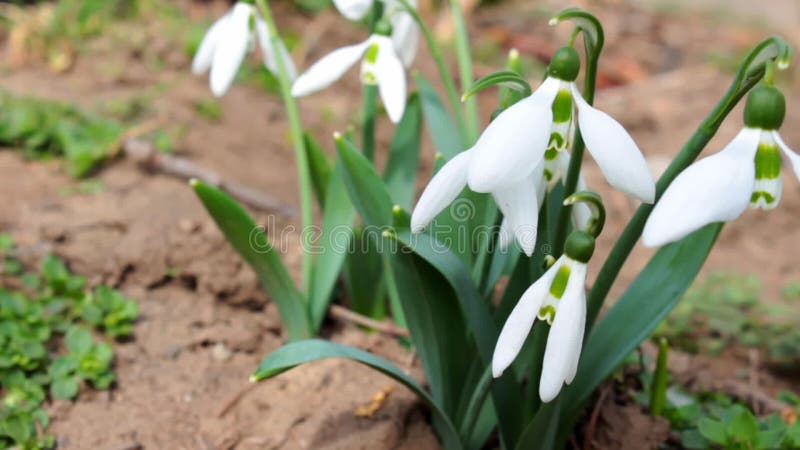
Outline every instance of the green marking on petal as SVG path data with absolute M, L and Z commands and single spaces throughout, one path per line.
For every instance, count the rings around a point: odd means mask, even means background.
M 551 161 L 555 160 L 558 156 L 558 150 L 555 148 L 550 147 L 552 148 L 549 148 L 545 151 L 544 158 L 549 161 Z
M 379 46 L 377 43 L 373 43 L 367 50 L 365 54 L 365 61 L 371 64 L 373 64 L 376 62 L 379 50 Z
M 553 179 L 553 172 L 548 169 L 544 169 L 543 175 L 546 181 L 549 182 Z
M 562 264 L 559 268 L 557 273 L 550 287 L 550 294 L 555 298 L 560 300 L 562 296 L 566 289 L 570 275 L 571 271 L 570 267 L 566 264 Z
M 779 147 L 772 143 L 765 142 L 761 142 L 758 147 L 755 157 L 755 179 L 775 179 L 780 176 L 781 164 L 781 157 Z
M 362 83 L 370 85 L 374 85 L 377 84 L 377 78 L 375 74 L 373 72 L 369 71 L 365 71 L 361 73 L 361 79 Z
M 776 197 L 768 192 L 762 191 L 758 191 L 752 193 L 750 201 L 751 204 L 757 204 L 760 197 L 764 199 L 765 204 L 770 205 L 776 201 Z
M 567 122 L 571 119 L 573 110 L 573 101 L 571 91 L 562 88 L 558 93 L 554 100 L 552 105 L 553 119 L 553 123 L 563 123 Z
M 555 307 L 552 305 L 546 305 L 541 307 L 537 315 L 540 320 L 545 320 L 550 326 L 553 323 L 556 313 Z

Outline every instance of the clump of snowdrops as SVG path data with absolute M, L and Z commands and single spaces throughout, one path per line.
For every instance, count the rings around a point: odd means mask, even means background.
M 267 356 L 251 378 L 263 381 L 306 362 L 331 357 L 350 358 L 390 376 L 414 391 L 431 410 L 433 425 L 446 449 L 480 449 L 495 431 L 503 448 L 542 449 L 562 447 L 593 391 L 652 331 L 673 307 L 696 276 L 726 221 L 734 220 L 748 208 L 771 209 L 780 201 L 781 154 L 800 176 L 800 159 L 777 134 L 785 115 L 785 100 L 773 81 L 775 71 L 789 66 L 790 50 L 779 36 L 758 43 L 742 62 L 727 92 L 656 181 L 634 139 L 616 120 L 592 104 L 605 33 L 599 21 L 590 13 L 572 8 L 555 15 L 549 25 L 569 24 L 575 28 L 568 42 L 554 53 L 543 81 L 532 88 L 514 51 L 506 69 L 473 82 L 469 41 L 458 1 L 450 1 L 455 26 L 455 50 L 461 84 L 458 88 L 439 45 L 409 0 L 338 0 L 334 3 L 347 19 L 361 21 L 366 37 L 360 42 L 334 50 L 299 74 L 279 35 L 267 1 L 239 2 L 209 29 L 192 66 L 198 74 L 210 70 L 211 91 L 220 96 L 228 89 L 245 55 L 257 43 L 267 68 L 278 77 L 291 129 L 298 173 L 304 251 L 302 280 L 296 285 L 268 236 L 233 199 L 214 187 L 193 181 L 194 189 L 229 241 L 258 274 L 280 311 L 290 342 Z M 312 338 L 319 331 L 339 279 L 343 279 L 352 310 L 375 319 L 389 317 L 407 330 L 427 376 L 428 390 L 387 361 L 359 349 Z M 335 158 L 331 161 L 303 128 L 296 101 L 334 84 L 358 64 L 363 88 L 363 106 L 356 131 L 334 134 Z M 580 172 L 585 151 L 589 152 L 610 185 L 641 203 L 604 261 L 593 259 L 596 238 L 603 230 L 605 211 L 602 198 L 585 184 Z M 599 322 L 598 315 L 620 270 L 641 236 L 645 245 L 662 247 Z M 743 131 L 720 152 L 694 162 L 735 106 L 746 97 Z M 424 39 L 445 89 L 443 100 L 422 75 L 414 75 L 414 91 L 405 70 L 413 65 L 420 36 Z M 424 122 L 436 149 L 435 173 L 414 203 Z M 496 111 L 486 125 L 478 116 L 474 93 L 495 86 L 501 89 Z M 380 104 L 396 130 L 388 148 L 376 148 L 375 129 L 380 124 Z M 588 265 L 601 268 L 590 291 L 585 290 Z M 320 225 L 313 223 L 313 195 L 322 211 Z M 388 154 L 383 168 L 374 163 L 377 150 Z M 509 277 L 504 289 L 495 287 L 503 276 Z

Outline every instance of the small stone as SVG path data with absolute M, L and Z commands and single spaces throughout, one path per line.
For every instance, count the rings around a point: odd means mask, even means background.
M 224 361 L 229 360 L 232 356 L 232 352 L 222 343 L 218 343 L 212 347 L 211 353 L 213 358 L 217 360 Z

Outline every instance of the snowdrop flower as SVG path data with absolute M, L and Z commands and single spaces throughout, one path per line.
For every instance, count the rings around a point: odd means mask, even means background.
M 744 118 L 745 126 L 733 140 L 721 151 L 692 164 L 671 183 L 656 205 L 645 226 L 643 233 L 643 243 L 647 246 L 658 246 L 679 240 L 694 231 L 710 223 L 734 220 L 742 214 L 747 207 L 768 210 L 776 207 L 781 197 L 782 185 L 780 174 L 782 150 L 793 167 L 796 177 L 800 180 L 800 156 L 786 145 L 777 131 L 785 117 L 785 101 L 781 92 L 770 86 L 759 86 L 750 93 L 745 107 Z
M 546 321 L 550 327 L 546 345 L 539 387 L 539 394 L 543 402 L 549 402 L 556 397 L 565 383 L 570 384 L 575 377 L 582 347 L 586 316 L 586 302 L 585 287 L 587 264 L 594 250 L 595 238 L 585 231 L 574 231 L 568 238 L 564 254 L 531 286 L 526 290 L 508 317 L 499 336 L 492 359 L 492 371 L 495 378 L 500 377 L 517 357 L 537 318 Z
M 579 71 L 579 56 L 572 47 L 562 47 L 555 53 L 548 69 L 548 76 L 535 92 L 504 111 L 489 125 L 473 148 L 475 154 L 466 180 L 471 189 L 478 192 L 489 192 L 515 183 L 529 175 L 550 149 L 551 161 L 555 161 L 557 155 L 568 148 L 573 131 L 578 127 L 589 151 L 612 186 L 645 202 L 653 202 L 655 194 L 655 185 L 643 155 L 631 137 L 619 123 L 605 113 L 594 108 L 585 101 L 574 83 Z M 545 170 L 550 171 L 550 178 L 555 179 L 561 171 L 559 163 L 547 162 Z
M 390 119 L 395 123 L 399 122 L 404 112 L 406 99 L 406 81 L 404 68 L 392 41 L 388 36 L 390 26 L 384 22 L 379 22 L 373 35 L 361 43 L 340 48 L 325 56 L 299 76 L 292 87 L 292 95 L 296 97 L 304 96 L 323 89 L 339 79 L 348 69 L 361 59 L 361 81 L 366 84 L 376 84 Z
M 281 58 L 291 81 L 296 77 L 296 69 L 284 44 L 280 43 L 277 49 L 272 45 L 266 23 L 257 13 L 253 4 L 239 0 L 228 13 L 216 21 L 207 31 L 196 53 L 192 63 L 192 72 L 198 75 L 210 70 L 210 85 L 213 95 L 222 96 L 230 86 L 249 49 L 253 46 L 254 34 L 262 51 L 265 67 L 273 73 L 278 73 L 277 58 Z M 251 19 L 254 20 L 254 31 L 251 27 Z
M 392 26 L 391 38 L 398 54 L 406 67 L 410 66 L 416 54 L 419 40 L 419 28 L 413 18 L 403 7 L 399 2 L 391 0 L 384 0 L 384 17 L 389 19 Z M 370 11 L 377 0 L 333 0 L 336 7 L 348 20 L 362 20 Z M 409 0 L 409 4 L 416 8 L 418 0 Z

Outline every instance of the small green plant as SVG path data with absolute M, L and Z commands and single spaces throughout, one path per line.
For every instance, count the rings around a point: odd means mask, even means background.
M 32 159 L 47 159 L 57 157 L 64 157 L 69 173 L 76 178 L 86 175 L 106 159 L 115 148 L 124 128 L 117 122 L 94 116 L 69 105 L 27 97 L 19 97 L 0 91 L 0 141 L 0 145 L 17 147 L 21 148 L 25 156 Z
M 733 344 L 762 349 L 770 364 L 787 368 L 796 367 L 800 362 L 800 319 L 784 305 L 768 305 L 761 301 L 761 284 L 757 277 L 717 272 L 693 285 L 675 309 L 659 327 L 654 334 L 668 338 L 677 348 L 694 353 L 709 353 L 716 354 Z M 783 294 L 790 299 L 791 283 Z
M 92 291 L 86 288 L 84 278 L 70 273 L 62 261 L 52 255 L 45 258 L 38 273 L 22 273 L 24 267 L 10 255 L 14 245 L 8 235 L 0 235 L 0 254 L 6 268 L 11 261 L 20 268 L 12 274 L 20 279 L 22 288 L 16 291 L 0 290 L 0 409 L 0 448 L 45 449 L 54 447 L 54 439 L 42 431 L 48 426 L 49 418 L 43 406 L 48 398 L 67 400 L 74 398 L 79 392 L 82 385 L 87 384 L 96 389 L 108 389 L 114 382 L 112 345 L 97 339 L 92 330 L 101 331 L 110 338 L 130 337 L 133 322 L 138 315 L 138 304 L 112 288 L 101 286 Z

